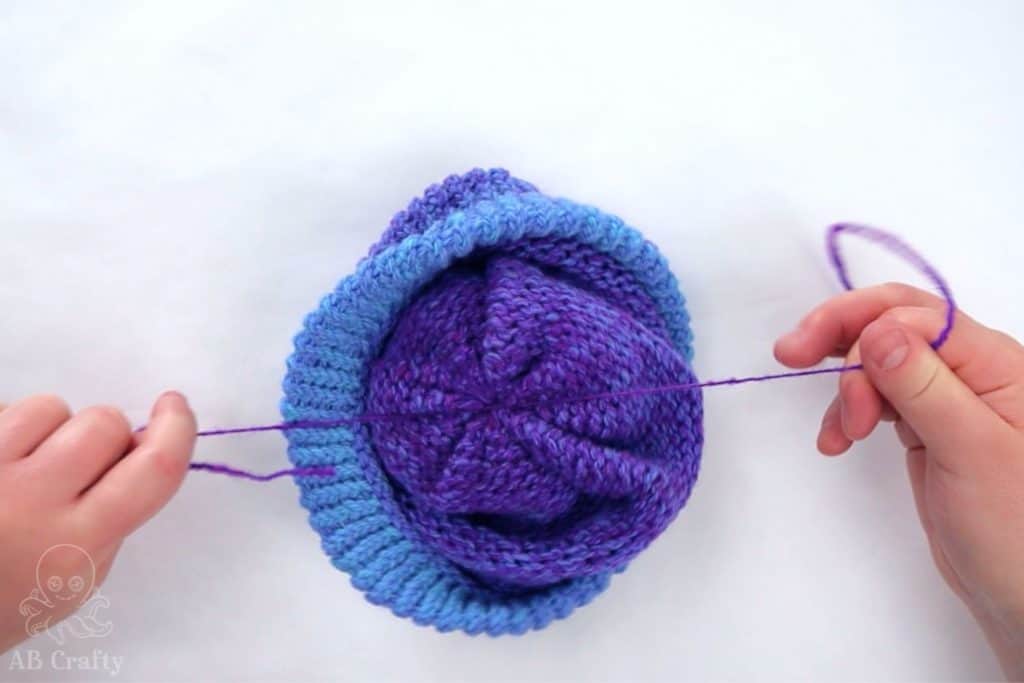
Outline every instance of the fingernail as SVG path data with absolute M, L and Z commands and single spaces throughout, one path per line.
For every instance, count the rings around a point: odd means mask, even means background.
M 899 328 L 894 328 L 880 335 L 871 345 L 869 357 L 874 365 L 881 370 L 890 371 L 900 366 L 906 359 L 909 353 L 909 340 L 905 332 Z

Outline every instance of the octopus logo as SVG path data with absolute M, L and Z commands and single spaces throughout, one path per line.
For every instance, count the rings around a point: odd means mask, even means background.
M 109 600 L 100 594 L 95 585 L 96 569 L 91 556 L 81 547 L 70 544 L 60 544 L 51 547 L 42 554 L 36 566 L 36 587 L 19 605 L 19 613 L 26 618 L 25 624 L 26 632 L 30 637 L 45 632 L 58 644 L 63 644 L 68 636 L 81 639 L 105 637 L 113 631 L 112 623 L 101 621 L 97 616 L 97 612 L 110 606 Z M 69 609 L 75 612 L 62 621 L 63 616 L 68 614 Z

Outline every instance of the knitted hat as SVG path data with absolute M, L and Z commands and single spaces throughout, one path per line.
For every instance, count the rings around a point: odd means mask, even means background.
M 689 321 L 676 282 L 656 248 L 617 218 L 566 200 L 550 198 L 502 170 L 475 170 L 431 187 L 397 216 L 367 258 L 307 318 L 289 360 L 281 412 L 286 420 L 325 420 L 381 416 L 356 426 L 288 430 L 289 456 L 297 467 L 332 465 L 334 476 L 298 476 L 302 501 L 329 557 L 371 601 L 437 629 L 496 635 L 539 629 L 590 600 L 670 523 L 686 501 L 697 476 L 702 444 L 702 406 L 700 390 L 603 398 L 598 395 L 636 387 L 694 382 Z

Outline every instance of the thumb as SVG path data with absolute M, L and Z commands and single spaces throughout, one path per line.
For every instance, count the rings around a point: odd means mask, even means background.
M 954 468 L 964 463 L 965 459 L 978 457 L 979 446 L 988 443 L 1007 426 L 950 368 L 919 333 L 895 320 L 879 319 L 865 328 L 860 339 L 860 349 L 865 371 L 872 383 L 921 439 L 928 451 L 944 465 Z

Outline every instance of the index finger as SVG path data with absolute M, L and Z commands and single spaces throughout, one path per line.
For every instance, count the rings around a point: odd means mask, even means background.
M 832 298 L 815 308 L 801 321 L 796 329 L 778 340 L 775 346 L 775 357 L 784 365 L 796 368 L 811 367 L 830 355 L 845 355 L 856 341 L 865 327 L 889 309 L 909 306 L 945 310 L 947 303 L 938 296 L 917 288 L 897 283 L 891 283 L 846 292 Z
M 151 517 L 165 505 L 179 488 L 187 471 L 196 437 L 196 423 L 195 418 L 184 397 L 173 391 L 160 396 L 153 409 L 150 422 L 138 438 L 138 446 L 123 458 L 83 495 L 81 502 L 82 512 L 107 535 L 121 537 L 128 535 Z

